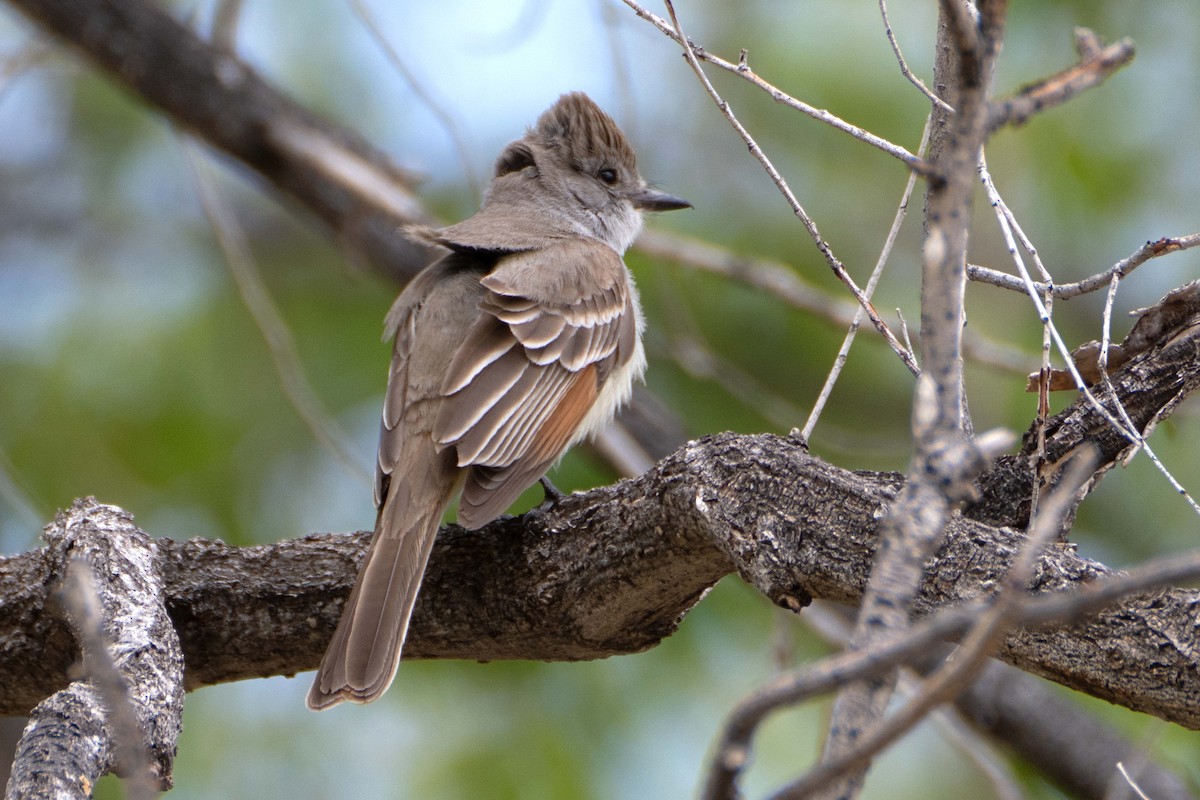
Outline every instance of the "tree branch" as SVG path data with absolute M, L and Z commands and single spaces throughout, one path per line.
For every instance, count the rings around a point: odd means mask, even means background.
M 60 514 L 45 533 L 50 546 L 32 554 L 39 582 L 15 587 L 17 598 L 3 597 L 4 623 L 22 625 L 2 633 L 5 656 L 17 648 L 48 646 L 44 654 L 54 662 L 25 664 L 16 677 L 40 671 L 55 684 L 41 692 L 16 752 L 5 798 L 88 798 L 96 779 L 113 770 L 129 777 L 129 797 L 144 798 L 171 787 L 171 773 L 182 722 L 184 666 L 178 637 L 162 601 L 169 593 L 160 570 L 165 564 L 156 555 L 156 543 L 134 526 L 127 512 L 88 499 Z M 73 663 L 81 650 L 84 674 L 72 681 Z M 71 624 L 65 621 L 56 595 L 61 585 Z M 53 632 L 53 642 L 22 638 Z M 19 712 L 28 712 L 31 703 L 25 702 Z
M 935 108 L 933 124 L 943 127 L 944 136 L 932 137 L 929 157 L 936 171 L 926 194 L 926 233 L 922 260 L 921 321 L 923 370 L 917 381 L 913 405 L 914 447 L 906 486 L 888 510 L 878 555 L 849 646 L 853 650 L 869 648 L 872 642 L 905 629 L 926 561 L 943 536 L 950 513 L 970 495 L 971 482 L 996 454 L 1003 435 L 974 438 L 965 406 L 961 334 L 965 318 L 965 265 L 976 167 L 985 141 L 989 88 L 1003 29 L 1003 2 L 985 2 L 976 23 L 966 2 L 943 0 L 941 33 L 951 30 L 958 70 L 938 74 L 939 82 L 953 87 L 947 100 L 956 111 L 951 115 Z M 895 673 L 842 687 L 834 705 L 819 772 L 850 756 L 860 740 L 870 737 L 880 725 L 894 687 Z M 813 797 L 855 798 L 859 793 L 868 763 L 861 770 L 845 775 Z M 784 796 L 797 793 L 785 788 Z
M 269 85 L 252 69 L 228 53 L 214 48 L 149 0 L 10 0 L 10 4 L 77 50 L 128 89 L 219 150 L 245 163 L 264 179 L 329 225 L 341 245 L 384 271 L 406 280 L 432 259 L 430 251 L 405 239 L 398 230 L 404 224 L 430 221 L 412 193 L 413 176 L 397 167 L 381 152 L 349 130 L 325 122 Z
M 640 478 L 570 497 L 559 506 L 469 532 L 449 525 L 440 534 L 414 617 L 406 658 L 581 660 L 646 650 L 674 631 L 682 617 L 717 579 L 734 571 L 776 603 L 797 610 L 812 596 L 853 604 L 860 601 L 876 548 L 881 517 L 903 483 L 894 473 L 851 473 L 815 459 L 786 437 L 723 434 L 689 443 Z M 237 549 L 219 542 L 155 540 L 165 599 L 187 660 L 186 687 L 313 669 L 335 625 L 370 535 L 316 535 L 272 545 Z M 1200 728 L 1200 688 L 1195 591 L 1163 590 L 1128 599 L 1083 625 L 1014 632 L 1001 646 L 1002 659 L 1075 689 L 1194 728 Z M 65 683 L 76 652 L 72 636 L 46 597 L 62 565 L 50 548 L 0 560 L 3 615 L 0 619 L 0 714 L 23 713 Z M 991 594 L 1023 539 L 1021 532 L 953 515 L 916 598 L 917 614 Z M 1200 328 L 1164 332 L 1164 345 L 1137 356 L 1112 377 L 1118 391 L 1138 420 L 1155 419 L 1200 385 Z M 1109 433 L 1086 403 L 1078 403 L 1051 420 L 1048 430 L 1049 453 L 1066 453 L 1090 440 L 1101 452 L 1100 473 L 1115 462 L 1128 443 Z M 1040 560 L 1033 589 L 1046 593 L 1088 585 L 1111 572 L 1060 544 Z M 1029 489 L 1029 473 L 1011 466 L 984 474 L 984 487 L 1024 475 L 1007 507 L 998 501 L 974 509 L 978 516 L 1018 517 L 1023 509 L 1019 488 Z M 1113 660 L 1144 665 L 1138 670 L 1111 670 Z
M 1019 126 L 1026 123 L 1033 115 L 1065 103 L 1084 91 L 1098 86 L 1118 70 L 1132 61 L 1135 54 L 1134 42 L 1127 38 L 1102 48 L 1095 33 L 1082 27 L 1075 31 L 1076 48 L 1080 58 L 1079 63 L 1022 89 L 1011 97 L 996 101 L 992 105 L 988 122 L 989 132 L 1007 125 Z

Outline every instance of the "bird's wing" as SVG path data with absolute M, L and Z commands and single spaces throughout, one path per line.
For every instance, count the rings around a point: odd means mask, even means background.
M 443 402 L 433 432 L 439 447 L 455 447 L 459 467 L 470 467 L 459 510 L 459 523 L 470 528 L 479 527 L 502 513 L 524 489 L 541 477 L 575 439 L 609 375 L 632 359 L 636 347 L 638 319 L 623 262 L 615 251 L 598 241 L 574 238 L 547 248 L 505 256 L 481 282 L 487 291 L 480 304 L 482 314 L 457 351 L 442 386 Z

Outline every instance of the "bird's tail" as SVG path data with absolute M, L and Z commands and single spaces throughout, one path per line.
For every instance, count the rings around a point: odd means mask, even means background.
M 314 710 L 322 710 L 346 700 L 358 703 L 371 702 L 383 694 L 394 679 L 414 605 L 447 498 L 422 498 L 425 502 L 411 502 L 417 498 L 407 497 L 413 487 L 403 478 L 393 477 L 405 485 L 391 487 L 388 499 L 379 515 L 374 536 L 337 628 L 320 665 L 307 699 L 307 705 Z

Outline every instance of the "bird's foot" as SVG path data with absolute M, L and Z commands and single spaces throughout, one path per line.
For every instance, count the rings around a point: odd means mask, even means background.
M 564 493 L 555 486 L 548 477 L 544 476 L 539 479 L 544 492 L 544 499 L 541 506 L 551 510 L 569 496 Z

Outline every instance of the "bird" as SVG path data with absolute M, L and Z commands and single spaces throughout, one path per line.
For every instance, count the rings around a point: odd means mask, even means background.
M 644 321 L 633 279 L 622 257 L 642 228 L 643 213 L 688 208 L 690 202 L 650 187 L 638 172 L 634 150 L 616 123 L 582 91 L 562 95 L 522 137 L 503 148 L 479 211 L 464 221 L 441 228 L 406 228 L 411 239 L 448 251 L 409 283 L 386 315 L 384 337 L 395 339 L 381 421 L 374 489 L 377 518 L 370 546 L 306 700 L 317 711 L 345 702 L 368 703 L 380 697 L 394 680 L 413 608 L 438 528 L 449 505 L 458 496 L 457 522 L 467 529 L 479 529 L 502 514 L 525 489 L 540 480 L 573 444 L 599 431 L 628 399 L 647 366 L 641 339 Z

